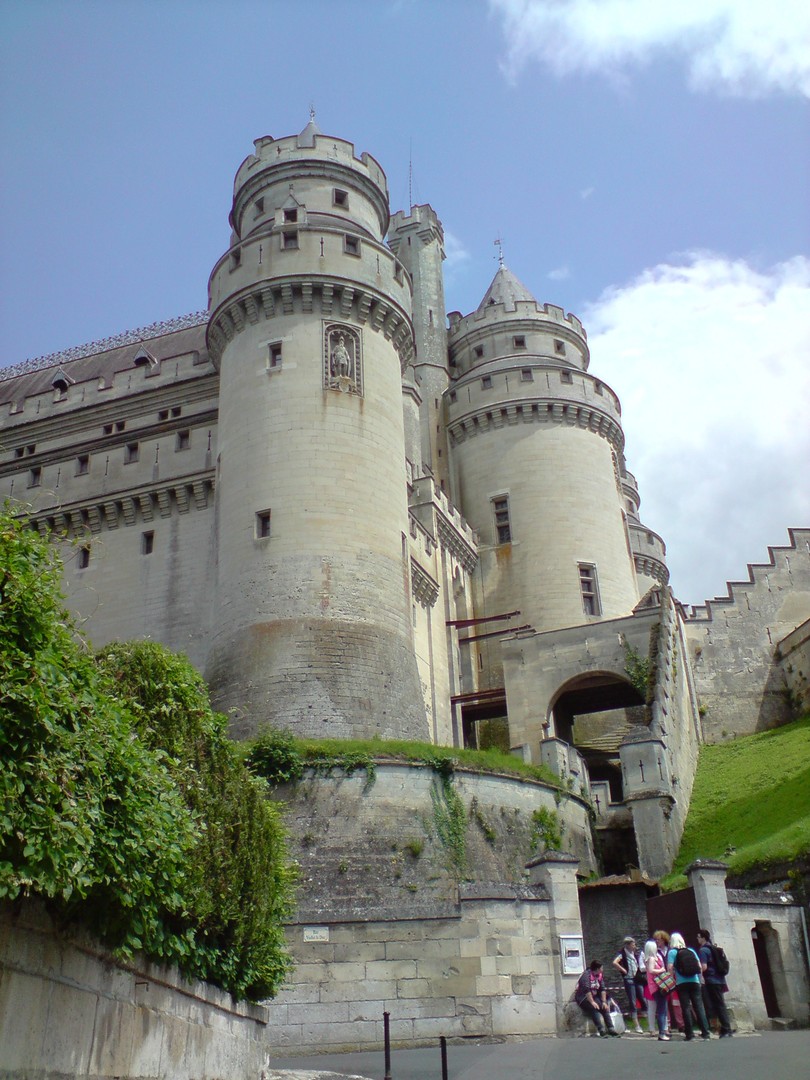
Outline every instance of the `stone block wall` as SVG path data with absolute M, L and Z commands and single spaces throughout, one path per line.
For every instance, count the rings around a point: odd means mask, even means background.
M 810 618 L 810 529 L 790 529 L 788 546 L 769 548 L 769 562 L 748 565 L 748 580 L 728 582 L 728 595 L 692 608 L 685 624 L 706 738 L 710 742 L 766 730 L 792 719 L 795 714 L 792 691 L 781 665 L 779 643 Z
M 31 902 L 18 911 L 8 904 L 0 906 L 0 1075 L 6 1080 L 54 1080 L 68 1076 L 85 1080 L 117 1077 L 170 1080 L 212 1080 L 226 1076 L 259 1076 L 268 1064 L 264 1040 L 267 1012 L 263 1007 L 235 1003 L 230 996 L 208 985 L 184 980 L 175 970 L 137 961 L 122 966 L 87 937 L 68 938 L 57 932 L 41 908 Z

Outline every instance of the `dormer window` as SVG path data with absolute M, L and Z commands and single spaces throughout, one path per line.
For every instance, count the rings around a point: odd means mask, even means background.
M 298 222 L 298 212 L 297 208 L 285 208 L 283 211 L 283 219 L 285 224 Z
M 64 395 L 67 391 L 73 380 L 68 377 L 63 370 L 59 369 L 52 380 L 52 386 L 59 394 Z
M 135 366 L 142 366 L 150 368 L 155 366 L 158 362 L 157 360 L 145 347 L 141 346 L 135 356 L 133 362 Z

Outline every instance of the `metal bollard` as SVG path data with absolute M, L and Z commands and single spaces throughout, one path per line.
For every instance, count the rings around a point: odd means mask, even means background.
M 448 1080 L 447 1042 L 446 1041 L 446 1037 L 442 1036 L 440 1038 L 441 1058 L 442 1076 L 442 1080 Z
M 384 1027 L 384 1041 L 385 1069 L 384 1080 L 391 1080 L 391 1065 L 390 1042 L 390 1031 L 389 1027 L 390 1021 L 390 1015 L 387 1011 L 383 1013 Z

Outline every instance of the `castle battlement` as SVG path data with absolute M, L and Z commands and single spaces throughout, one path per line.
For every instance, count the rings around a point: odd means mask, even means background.
M 763 585 L 768 590 L 772 586 L 768 576 L 774 572 L 791 575 L 791 571 L 799 568 L 791 565 L 791 560 L 794 555 L 804 563 L 804 574 L 810 564 L 810 529 L 800 528 L 788 528 L 790 543 L 786 546 L 768 546 L 769 561 L 765 563 L 747 563 L 748 579 L 729 580 L 726 584 L 727 596 L 708 599 L 701 605 L 691 605 L 686 615 L 687 622 L 692 623 L 704 622 L 709 623 L 721 612 L 725 613 L 738 605 L 745 605 L 747 609 L 749 603 L 747 595 L 751 587 Z
M 579 318 L 571 313 L 566 314 L 563 308 L 553 304 L 527 300 L 517 300 L 513 304 L 501 302 L 492 302 L 480 307 L 468 315 L 463 317 L 458 311 L 449 313 L 449 334 L 451 343 L 483 324 L 502 323 L 505 317 L 511 322 L 515 319 L 523 318 L 533 321 L 538 319 L 558 327 L 580 339 L 584 345 L 587 340 L 587 334 Z
M 255 153 L 247 156 L 236 172 L 234 183 L 234 195 L 261 169 L 294 162 L 296 169 L 313 161 L 322 161 L 348 168 L 369 179 L 383 191 L 387 199 L 388 190 L 386 174 L 377 160 L 364 150 L 358 157 L 353 142 L 320 134 L 309 126 L 300 135 L 277 138 L 266 136 L 254 140 Z
M 442 225 L 436 213 L 428 203 L 411 207 L 410 214 L 399 210 L 390 217 L 388 243 L 392 250 L 396 253 L 404 237 L 414 232 L 424 243 L 433 239 L 437 240 L 442 249 L 444 242 L 444 233 Z

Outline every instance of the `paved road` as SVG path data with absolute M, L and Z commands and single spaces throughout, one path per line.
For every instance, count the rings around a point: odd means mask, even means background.
M 584 1076 L 604 1080 L 664 1080 L 803 1080 L 810 1075 L 810 1031 L 797 1031 L 760 1033 L 707 1042 L 697 1039 L 687 1045 L 680 1036 L 665 1044 L 650 1037 L 627 1035 L 620 1039 L 576 1038 L 545 1038 L 521 1042 L 489 1043 L 452 1042 L 448 1044 L 448 1080 L 583 1080 Z M 273 1070 L 295 1070 L 270 1073 L 268 1080 L 333 1080 L 347 1076 L 384 1080 L 384 1057 L 381 1051 L 276 1059 L 272 1063 Z M 392 1051 L 391 1080 L 442 1080 L 439 1044 L 431 1048 Z

